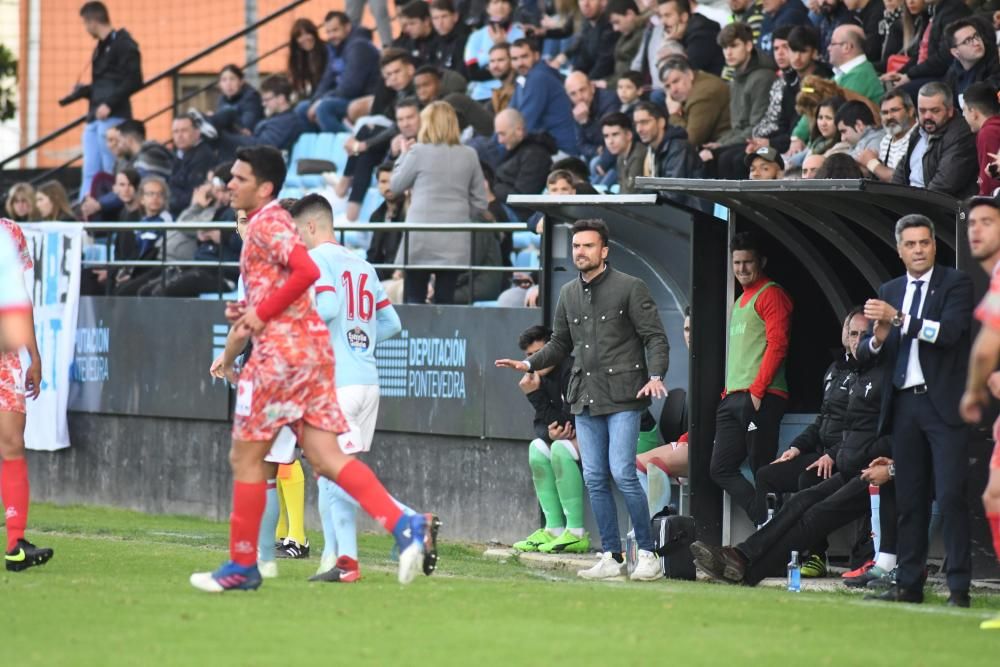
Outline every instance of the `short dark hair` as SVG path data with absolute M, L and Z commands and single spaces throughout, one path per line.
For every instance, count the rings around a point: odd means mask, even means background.
M 546 182 L 548 186 L 560 180 L 564 180 L 575 186 L 576 180 L 570 171 L 563 169 L 558 169 L 550 172 L 547 177 Z
M 511 47 L 528 48 L 534 53 L 539 53 L 540 49 L 538 41 L 532 38 L 523 37 L 514 41 L 511 45 Z
M 1000 212 L 1000 200 L 994 197 L 977 195 L 970 198 L 965 202 L 963 207 L 967 217 L 973 209 L 982 206 L 986 206 Z
M 376 168 L 376 176 L 382 173 L 391 173 L 394 169 L 394 162 L 390 160 L 380 163 Z
M 590 174 L 588 164 L 578 157 L 568 157 L 554 162 L 551 166 L 550 171 L 559 170 L 565 170 L 570 172 L 576 176 L 578 182 L 589 182 Z
M 571 230 L 573 235 L 581 232 L 590 231 L 596 232 L 600 235 L 603 245 L 607 247 L 609 240 L 609 230 L 607 224 L 602 219 L 582 219 L 576 221 L 572 226 Z
M 115 127 L 122 136 L 131 136 L 143 142 L 146 138 L 146 130 L 143 122 L 135 119 L 128 119 L 120 123 Z
M 645 100 L 637 103 L 633 111 L 633 120 L 635 112 L 643 111 L 658 119 L 667 119 L 667 115 L 663 106 L 654 103 L 650 101 Z
M 272 146 L 260 145 L 239 148 L 236 152 L 237 159 L 248 164 L 258 184 L 268 182 L 272 184 L 273 188 L 272 196 L 276 198 L 283 186 L 286 176 L 286 167 L 281 152 Z
M 125 167 L 118 170 L 115 174 L 120 174 L 124 175 L 132 187 L 138 190 L 142 179 L 142 177 L 138 170 L 133 167 Z
M 618 81 L 627 80 L 633 83 L 636 88 L 641 90 L 643 88 L 644 82 L 641 72 L 631 71 L 631 70 L 624 73 L 618 77 Z
M 789 36 L 796 26 L 789 24 L 785 25 L 781 25 L 775 28 L 772 33 L 772 41 L 777 40 L 788 41 Z
M 431 75 L 441 81 L 442 76 L 442 72 L 437 66 L 429 64 L 423 64 L 415 70 L 414 77 L 425 75 Z
M 943 98 L 944 105 L 949 109 L 954 108 L 954 103 L 953 92 L 950 86 L 946 83 L 942 81 L 931 81 L 921 86 L 918 92 L 918 97 L 930 97 L 939 96 Z
M 847 126 L 851 128 L 855 127 L 856 123 L 860 121 L 867 126 L 871 126 L 875 125 L 875 120 L 871 110 L 867 104 L 858 100 L 853 100 L 845 103 L 836 111 L 834 122 L 836 127 L 842 122 Z
M 84 3 L 79 12 L 80 17 L 86 20 L 91 20 L 104 25 L 110 25 L 110 18 L 108 10 L 104 2 L 94 1 Z
M 899 99 L 902 103 L 905 109 L 912 110 L 914 109 L 914 104 L 912 96 L 900 87 L 895 87 L 885 93 L 882 99 L 882 103 L 892 99 Z
M 293 197 L 285 197 L 277 200 L 279 206 L 284 210 L 290 214 L 298 199 Z
M 446 11 L 450 13 L 457 13 L 453 0 L 432 0 L 430 3 L 430 9 L 433 10 Z
M 620 127 L 625 130 L 630 132 L 634 130 L 630 119 L 625 113 L 619 112 L 610 112 L 600 119 L 601 127 L 613 126 Z
M 231 63 L 224 66 L 220 71 L 220 75 L 227 72 L 231 73 L 235 76 L 241 80 L 245 79 L 243 69 L 235 64 Z
M 402 61 L 406 64 L 413 65 L 415 64 L 413 57 L 409 52 L 401 48 L 395 47 L 390 47 L 383 50 L 379 63 L 381 69 L 397 61 Z
M 863 172 L 853 157 L 847 153 L 835 153 L 826 157 L 823 163 L 817 171 L 815 179 L 859 179 L 863 178 Z
M 986 82 L 981 82 L 970 85 L 966 90 L 963 97 L 964 104 L 987 116 L 993 116 L 1000 115 L 1000 100 L 998 100 L 998 92 L 995 86 Z
M 748 24 L 741 22 L 734 22 L 726 25 L 719 33 L 717 39 L 718 46 L 724 48 L 733 44 L 737 41 L 753 43 L 754 37 L 752 29 Z M 668 0 L 678 2 L 681 0 Z
M 690 16 L 693 12 L 692 12 L 689 0 L 657 0 L 657 5 L 663 5 L 672 2 L 677 5 L 678 12 L 682 13 L 686 13 Z
M 413 0 L 397 9 L 397 14 L 403 18 L 425 20 L 430 20 L 430 8 L 427 2 Z
M 310 214 L 317 215 L 321 215 L 328 218 L 332 221 L 333 217 L 333 212 L 332 207 L 327 199 L 318 193 L 310 193 L 299 199 L 291 208 L 290 213 L 294 219 Z
M 422 109 L 420 101 L 416 97 L 408 96 L 398 101 L 394 106 L 394 113 L 400 109 L 410 107 L 415 108 L 418 112 Z
M 551 329 L 543 325 L 534 325 L 524 330 L 520 335 L 518 341 L 519 348 L 523 351 L 527 349 L 531 344 L 537 341 L 541 341 L 547 343 L 550 339 L 553 333 Z
M 797 26 L 788 34 L 788 41 L 790 50 L 801 53 L 810 49 L 819 52 L 821 47 L 821 42 L 819 33 L 813 26 Z
M 909 214 L 900 218 L 895 225 L 894 232 L 897 245 L 901 243 L 903 231 L 910 228 L 915 228 L 924 227 L 930 230 L 932 237 L 935 235 L 935 227 L 933 221 L 925 215 L 919 214 Z
M 233 165 L 233 161 L 225 161 L 214 166 L 211 170 L 215 178 L 219 178 L 223 183 L 227 183 L 231 178 L 231 170 Z
M 331 10 L 324 16 L 324 22 L 329 22 L 336 19 L 341 25 L 349 25 L 351 22 L 349 15 L 345 12 L 337 10 Z
M 260 92 L 267 92 L 277 97 L 283 96 L 287 99 L 291 99 L 293 93 L 292 82 L 284 75 L 280 74 L 276 74 L 270 76 L 261 83 Z
M 980 22 L 970 16 L 965 18 L 960 18 L 950 23 L 945 27 L 944 32 L 949 48 L 957 48 L 958 44 L 955 44 L 955 33 L 964 28 L 973 27 L 982 39 L 982 26 Z
M 640 11 L 635 0 L 610 0 L 607 4 L 606 11 L 607 15 L 615 14 L 624 15 L 631 11 L 638 15 Z
M 194 129 L 198 130 L 200 129 L 194 115 L 188 112 L 174 116 L 171 123 L 178 121 L 178 120 L 191 122 L 190 123 Z
M 753 233 L 745 231 L 735 234 L 731 242 L 730 247 L 731 254 L 737 251 L 745 251 L 752 252 L 757 259 L 761 259 L 766 256 L 763 252 L 759 240 Z
M 510 50 L 510 44 L 506 42 L 497 43 L 490 47 L 489 54 L 496 50 L 504 50 L 509 56 Z

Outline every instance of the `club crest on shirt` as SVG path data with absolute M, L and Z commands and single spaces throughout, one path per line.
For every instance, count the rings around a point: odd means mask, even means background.
M 360 352 L 366 352 L 370 346 L 370 339 L 366 332 L 359 327 L 356 327 L 346 333 L 348 345 L 353 351 Z

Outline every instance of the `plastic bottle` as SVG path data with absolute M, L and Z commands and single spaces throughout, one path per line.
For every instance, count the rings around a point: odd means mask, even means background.
M 792 551 L 790 560 L 787 567 L 787 583 L 789 591 L 798 593 L 801 589 L 801 581 L 799 555 L 798 551 Z

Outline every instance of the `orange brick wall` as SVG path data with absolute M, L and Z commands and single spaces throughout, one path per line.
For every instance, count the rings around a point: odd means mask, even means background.
M 244 0 L 163 0 L 157 3 L 146 0 L 106 0 L 114 27 L 125 27 L 140 45 L 144 78 L 148 79 L 186 57 L 238 30 L 244 25 Z M 96 43 L 84 30 L 78 15 L 82 0 L 41 0 L 41 27 L 38 138 L 43 136 L 86 112 L 86 101 L 79 101 L 67 107 L 58 107 L 57 100 L 68 93 L 88 62 Z M 298 17 L 307 17 L 319 23 L 326 12 L 343 6 L 342 0 L 323 1 L 311 0 L 267 25 L 258 35 L 258 52 L 262 53 L 288 40 L 291 25 Z M 240 39 L 188 67 L 185 74 L 214 74 L 229 62 L 245 63 L 244 40 Z M 172 83 L 166 80 L 132 97 L 134 117 L 143 118 L 172 103 Z M 38 166 L 55 166 L 72 157 L 80 148 L 80 132 L 72 131 L 42 148 L 38 153 Z M 20 84 L 22 145 L 26 145 L 27 112 L 28 0 L 21 0 L 21 23 Z M 164 114 L 150 123 L 146 130 L 150 137 L 161 140 L 169 138 L 170 114 Z M 259 71 L 267 73 L 285 70 L 288 52 L 282 51 L 262 61 Z M 287 4 L 287 0 L 258 0 L 258 19 Z M 82 81 L 89 82 L 90 74 L 88 66 Z M 370 16 L 364 22 L 373 27 Z

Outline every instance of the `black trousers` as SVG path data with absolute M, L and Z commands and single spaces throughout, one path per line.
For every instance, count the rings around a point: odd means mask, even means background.
M 428 281 L 431 275 L 435 275 L 433 304 L 454 304 L 454 295 L 457 281 L 461 271 L 440 271 L 434 272 L 423 270 L 412 270 L 406 269 L 404 276 L 404 302 L 408 304 L 427 304 Z
M 728 394 L 721 402 L 717 410 L 715 441 L 710 464 L 710 475 L 717 485 L 729 493 L 735 504 L 742 508 L 751 519 L 755 520 L 755 488 L 741 473 L 740 468 L 744 460 L 748 460 L 753 473 L 773 461 L 776 455 L 780 423 L 784 413 L 787 399 L 773 394 L 766 394 L 758 411 L 754 411 L 750 393 L 745 391 Z
M 744 584 L 755 585 L 787 563 L 792 549 L 801 552 L 816 549 L 816 545 L 824 542 L 831 532 L 857 519 L 862 518 L 870 511 L 869 485 L 858 476 L 848 478 L 837 472 L 830 479 L 793 495 L 769 523 L 736 547 L 750 561 L 744 576 Z M 881 487 L 881 503 L 889 513 L 894 506 L 891 483 Z M 882 536 L 889 539 L 891 544 L 892 536 Z
M 345 166 L 344 175 L 352 177 L 351 189 L 348 199 L 352 203 L 362 204 L 367 193 L 375 170 L 386 158 L 389 147 L 388 141 L 382 146 L 371 148 L 356 156 L 349 157 Z M 357 132 L 356 139 L 362 142 L 375 135 L 383 128 L 379 127 L 364 127 Z
M 968 438 L 965 426 L 951 426 L 941 420 L 928 395 L 898 390 L 893 396 L 892 413 L 892 448 L 896 469 L 896 482 L 898 494 L 898 584 L 903 589 L 917 591 L 922 590 L 922 577 L 928 553 L 928 534 L 932 499 L 936 499 L 942 516 L 948 587 L 952 592 L 968 592 L 971 581 L 971 555 L 970 516 L 967 498 L 968 472 Z
M 780 498 L 783 493 L 793 493 L 820 483 L 824 480 L 816 474 L 816 470 L 807 471 L 806 468 L 820 458 L 820 453 L 806 453 L 788 461 L 773 463 L 766 465 L 758 470 L 755 476 L 756 491 L 755 496 L 755 508 L 756 514 L 753 518 L 756 524 L 762 524 L 767 518 L 766 496 L 770 493 L 776 493 Z

